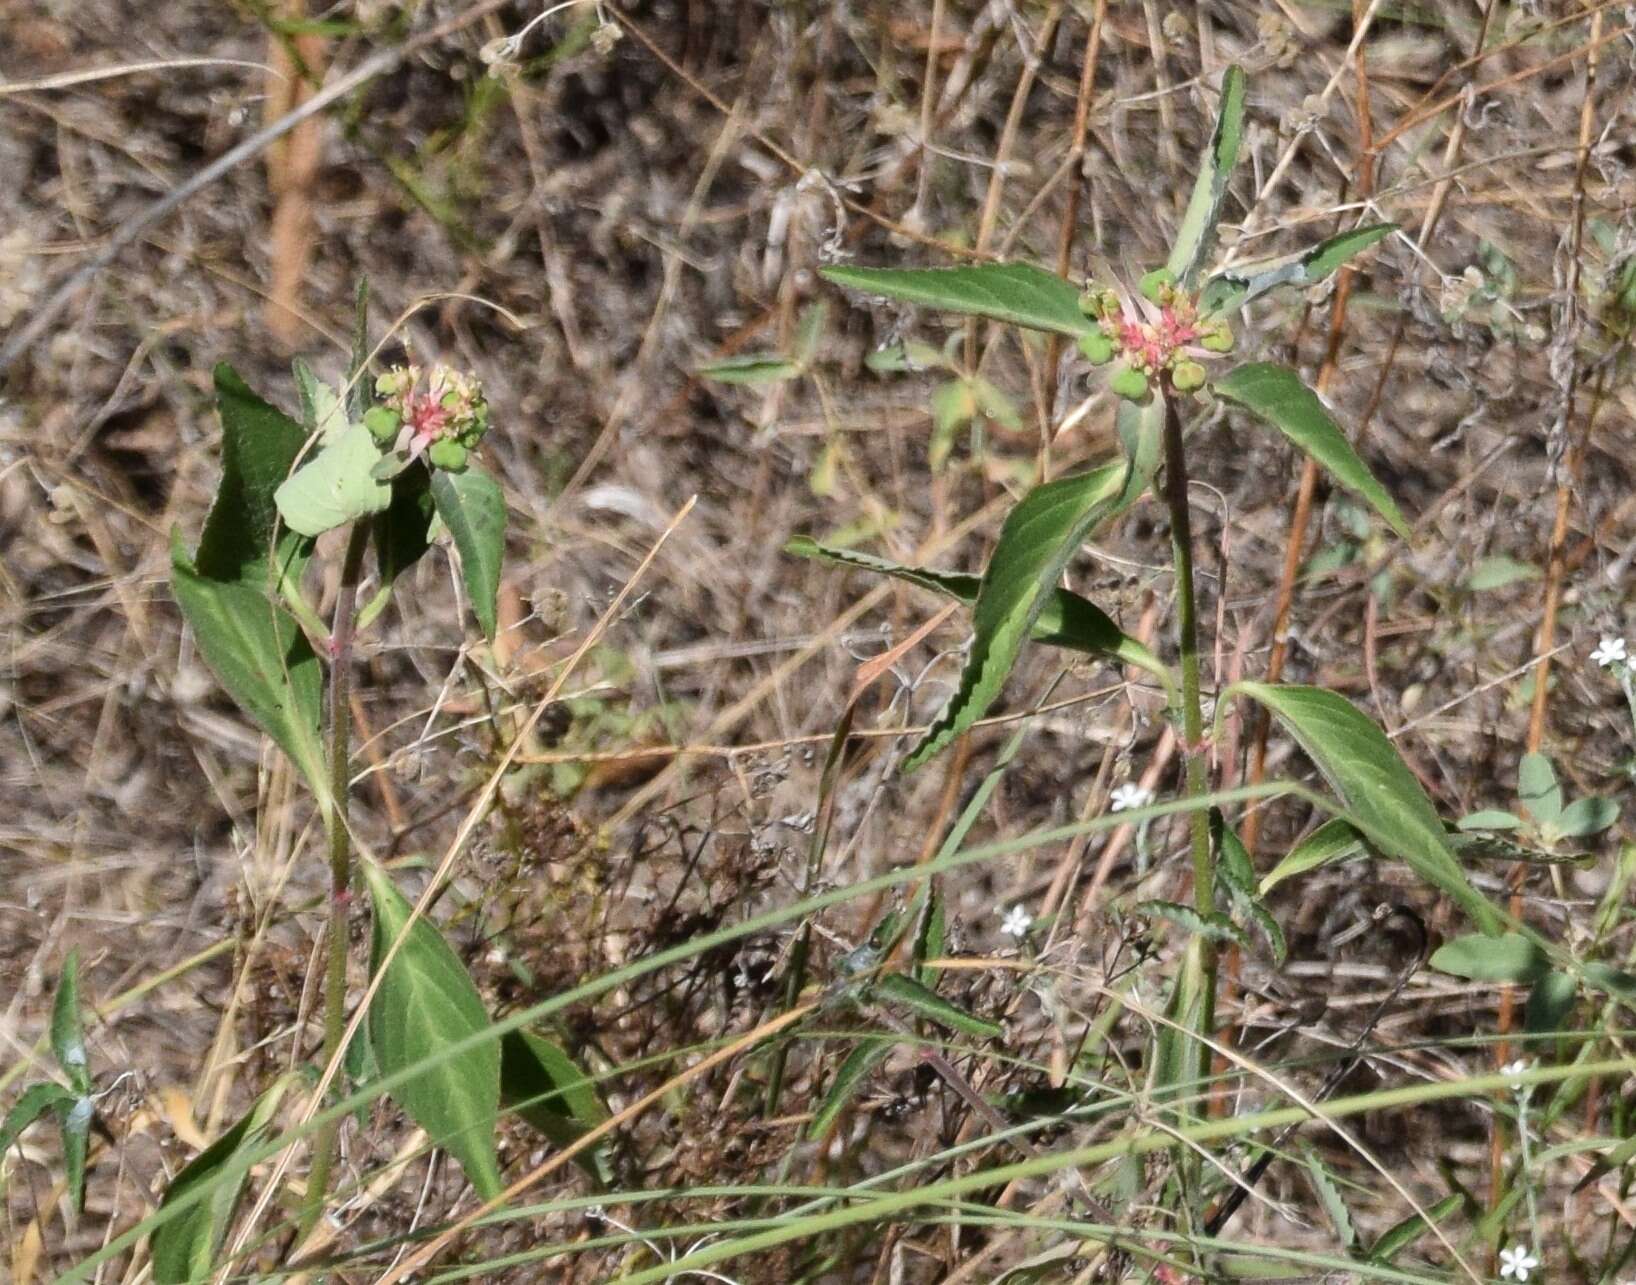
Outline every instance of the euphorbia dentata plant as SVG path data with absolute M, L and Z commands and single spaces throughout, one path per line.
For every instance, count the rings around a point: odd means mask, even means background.
M 898 576 L 972 603 L 973 625 L 968 654 L 954 692 L 904 762 L 908 771 L 925 763 L 986 714 L 1000 693 L 1026 640 L 1066 646 L 1140 665 L 1161 675 L 1182 749 L 1184 795 L 1195 802 L 1208 792 L 1211 747 L 1201 686 L 1185 423 L 1190 407 L 1219 401 L 1286 435 L 1405 539 L 1410 531 L 1397 506 L 1341 432 L 1320 398 L 1287 367 L 1254 361 L 1222 369 L 1234 347 L 1233 322 L 1247 305 L 1275 288 L 1311 286 L 1394 231 L 1393 224 L 1364 224 L 1289 257 L 1210 269 L 1217 225 L 1242 136 L 1247 82 L 1236 67 L 1222 78 L 1219 114 L 1168 259 L 1130 288 L 1116 280 L 1071 281 L 1026 263 L 987 263 L 946 268 L 826 267 L 824 278 L 863 294 L 1064 335 L 1091 365 L 1105 371 L 1125 456 L 1102 467 L 1040 483 L 1024 494 L 1008 514 L 981 578 L 900 565 L 800 539 L 790 551 Z M 1218 694 L 1217 715 L 1237 695 L 1265 706 L 1316 763 L 1337 797 L 1342 815 L 1281 864 L 1279 877 L 1363 848 L 1405 861 L 1474 920 L 1482 932 L 1469 940 L 1492 973 L 1501 951 L 1564 969 L 1595 985 L 1559 951 L 1494 906 L 1470 884 L 1432 802 L 1384 733 L 1347 699 L 1320 687 L 1242 682 Z M 1197 802 L 1189 811 L 1193 907 L 1151 902 L 1137 909 L 1169 920 L 1191 933 L 1154 1051 L 1154 1088 L 1195 1092 L 1209 1069 L 1208 1049 L 1177 1031 L 1208 1035 L 1214 1026 L 1217 942 L 1248 940 L 1223 904 L 1266 935 L 1277 956 L 1283 941 L 1259 896 L 1271 882 L 1258 881 L 1237 835 Z M 1059 578 L 1093 531 L 1138 501 L 1151 486 L 1168 509 L 1175 585 L 1174 632 L 1178 673 L 1172 674 L 1092 603 L 1058 586 Z M 1472 976 L 1467 958 L 1440 953 L 1432 962 Z

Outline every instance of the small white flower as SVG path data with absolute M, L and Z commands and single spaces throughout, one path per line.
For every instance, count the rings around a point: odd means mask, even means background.
M 1501 1278 L 1514 1279 L 1520 1282 L 1526 1282 L 1531 1272 L 1539 1266 L 1539 1261 L 1528 1247 L 1519 1245 L 1507 1250 L 1501 1250 Z
M 1509 1077 L 1509 1086 L 1513 1091 L 1522 1092 L 1525 1087 L 1520 1078 L 1524 1074 L 1532 1069 L 1532 1063 L 1525 1059 L 1517 1059 L 1507 1064 L 1501 1068 L 1501 1073 Z
M 1006 914 L 1001 925 L 1001 931 L 1020 940 L 1026 936 L 1032 921 L 1032 917 L 1025 908 L 1020 905 L 1013 905 Z
M 1602 636 L 1598 647 L 1590 655 L 1590 659 L 1599 666 L 1604 668 L 1629 660 L 1626 639 L 1614 636 Z
M 1154 796 L 1151 791 L 1136 783 L 1127 783 L 1113 790 L 1110 797 L 1110 811 L 1117 812 L 1145 807 L 1153 802 Z

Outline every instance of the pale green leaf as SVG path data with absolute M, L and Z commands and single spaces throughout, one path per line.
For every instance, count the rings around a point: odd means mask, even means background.
M 1324 1165 L 1320 1157 L 1310 1146 L 1303 1144 L 1301 1149 L 1307 1172 L 1333 1230 L 1344 1249 L 1351 1252 L 1357 1243 L 1357 1235 L 1349 1213 L 1334 1177 Z
M 497 600 L 504 546 L 506 510 L 503 494 L 497 482 L 473 465 L 459 474 L 437 470 L 432 473 L 431 493 L 438 514 L 452 535 L 460 556 L 462 573 L 474 614 L 491 643 L 497 635 Z
M 1164 900 L 1147 900 L 1133 907 L 1133 913 L 1147 918 L 1160 919 L 1173 923 L 1190 933 L 1203 938 L 1245 946 L 1249 946 L 1249 938 L 1243 929 L 1219 912 L 1207 915 L 1188 905 Z
M 193 632 L 202 657 L 235 702 L 288 754 L 319 799 L 328 799 L 328 779 L 319 727 L 322 674 L 315 654 L 293 617 L 254 583 L 211 579 L 196 570 L 177 537 L 172 538 L 172 590 Z
M 822 1101 L 814 1112 L 806 1132 L 809 1140 L 817 1141 L 825 1137 L 841 1113 L 866 1082 L 870 1074 L 890 1053 L 896 1042 L 892 1037 L 871 1036 L 859 1043 L 842 1063 Z
M 1456 824 L 1460 831 L 1506 831 L 1520 828 L 1521 819 L 1509 811 L 1491 809 L 1477 811 L 1461 818 Z
M 1211 386 L 1217 395 L 1239 406 L 1278 429 L 1332 475 L 1342 485 L 1370 504 L 1403 538 L 1409 538 L 1411 531 L 1394 501 L 1349 444 L 1316 395 L 1290 369 L 1267 363 L 1250 363 L 1241 366 Z
M 1302 252 L 1269 260 L 1236 265 L 1210 278 L 1200 290 L 1199 310 L 1202 315 L 1230 315 L 1268 291 L 1283 286 L 1306 287 L 1325 279 L 1350 258 L 1396 230 L 1395 224 L 1377 224 L 1355 229 L 1328 239 Z
M 1558 835 L 1565 838 L 1582 838 L 1596 835 L 1610 828 L 1617 821 L 1620 806 L 1611 799 L 1596 797 L 1580 798 L 1563 809 L 1554 827 Z
M 561 1047 L 545 1036 L 527 1029 L 508 1032 L 501 1040 L 501 1104 L 516 1113 L 558 1147 L 565 1147 L 608 1119 L 608 1113 L 595 1084 Z M 613 1181 L 611 1161 L 604 1145 L 594 1145 L 576 1153 L 575 1160 L 595 1180 L 605 1185 Z
M 1229 66 L 1223 76 L 1218 114 L 1212 135 L 1202 157 L 1191 196 L 1174 240 L 1167 266 L 1180 286 L 1190 287 L 1213 249 L 1222 200 L 1242 142 L 1244 109 L 1247 85 L 1244 73 L 1236 66 Z
M 391 501 L 391 485 L 373 476 L 376 465 L 382 460 L 381 448 L 367 426 L 356 422 L 335 435 L 277 489 L 275 498 L 279 514 L 290 529 L 304 536 L 316 536 L 361 517 L 385 511 Z
M 1344 698 L 1321 688 L 1244 682 L 1227 689 L 1229 694 L 1246 694 L 1266 707 L 1296 739 L 1346 805 L 1349 818 L 1381 852 L 1404 861 L 1423 878 L 1450 897 L 1487 930 L 1498 925 L 1496 910 L 1470 883 L 1456 859 L 1438 815 L 1416 779 L 1387 738 L 1371 720 Z
M 272 1120 L 288 1082 L 283 1077 L 256 1101 L 249 1113 L 184 1167 L 167 1186 L 160 1208 L 180 1200 L 202 1186 L 210 1190 L 206 1196 L 154 1230 L 150 1240 L 153 1278 L 157 1285 L 182 1285 L 210 1280 L 217 1265 L 216 1260 L 247 1180 L 249 1168 L 238 1159 L 265 1141 Z
M 825 300 L 818 299 L 807 307 L 799 320 L 793 340 L 792 353 L 802 372 L 810 369 L 816 356 L 824 333 L 829 308 Z
M 424 1069 L 392 1090 L 391 1096 L 437 1145 L 455 1155 L 478 1194 L 486 1201 L 504 1189 L 496 1158 L 494 1134 L 500 1099 L 501 1056 L 498 1041 L 488 1041 L 451 1055 L 447 1049 L 490 1026 L 482 1000 L 461 962 L 432 923 L 423 917 L 409 925 L 411 908 L 384 871 L 372 862 L 362 863 L 374 907 L 370 975 L 378 974 L 389 947 L 408 932 L 389 965 L 368 1013 L 371 1046 L 384 1077 L 421 1064 Z
M 1453 975 L 1479 981 L 1515 983 L 1532 983 L 1544 976 L 1549 969 L 1549 958 L 1537 943 L 1517 933 L 1505 933 L 1498 935 L 1472 934 L 1460 936 L 1446 943 L 1432 955 L 1429 962 L 1432 967 Z
M 303 414 L 303 424 L 309 436 L 316 434 L 321 444 L 327 444 L 337 439 L 350 423 L 338 393 L 317 377 L 303 359 L 296 358 L 292 364 Z
M 970 265 L 945 268 L 876 268 L 831 266 L 820 269 L 820 275 L 837 285 L 917 305 L 1016 324 L 1025 327 L 1075 336 L 1089 332 L 1095 324 L 1079 308 L 1080 289 L 1062 278 L 1026 263 Z
M 934 390 L 931 397 L 933 430 L 928 446 L 928 465 L 933 473 L 940 473 L 948 458 L 958 430 L 969 422 L 977 410 L 977 400 L 969 382 L 963 379 L 956 379 L 943 384 Z
M 926 343 L 911 339 L 897 339 L 870 353 L 865 359 L 865 367 L 878 373 L 919 372 L 943 368 L 946 360 L 938 349 Z
M 1542 826 L 1558 822 L 1562 815 L 1564 807 L 1563 794 L 1549 758 L 1539 752 L 1531 752 L 1524 756 L 1519 766 L 1519 801 L 1535 821 Z
M 900 973 L 891 973 L 880 978 L 873 988 L 874 997 L 906 1008 L 945 1027 L 981 1038 L 996 1039 L 1003 1033 L 999 1024 L 976 1017 L 907 975 Z
M 1022 418 L 1011 398 L 988 380 L 976 376 L 971 382 L 978 409 L 989 419 L 1011 431 L 1020 431 L 1024 428 Z
M 798 376 L 801 372 L 800 364 L 791 358 L 778 353 L 751 353 L 733 355 L 697 368 L 695 372 L 699 377 L 727 384 L 757 386 L 781 382 Z
M 1543 574 L 1537 566 L 1502 555 L 1497 555 L 1480 560 L 1465 581 L 1466 588 L 1474 592 L 1490 591 L 1506 587 L 1521 581 L 1537 579 Z

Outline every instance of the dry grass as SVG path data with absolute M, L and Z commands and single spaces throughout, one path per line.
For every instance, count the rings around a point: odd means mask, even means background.
M 947 324 L 831 296 L 813 270 L 832 255 L 929 261 L 928 236 L 1054 264 L 1068 229 L 1075 276 L 1096 243 L 1117 266 L 1161 260 L 1214 99 L 1200 87 L 1233 60 L 1252 71 L 1249 134 L 1223 241 L 1257 258 L 1343 227 L 1359 191 L 1412 235 L 1383 243 L 1354 281 L 1328 362 L 1334 294 L 1263 309 L 1242 349 L 1326 373 L 1325 394 L 1419 529 L 1414 545 L 1357 543 L 1347 507 L 1320 494 L 1309 550 L 1335 565 L 1296 589 L 1285 679 L 1329 684 L 1372 709 L 1449 814 L 1511 803 L 1544 581 L 1473 593 L 1465 582 L 1489 558 L 1546 566 L 1559 482 L 1569 488 L 1545 742 L 1573 792 L 1629 798 L 1631 729 L 1616 686 L 1584 660 L 1598 635 L 1629 633 L 1636 403 L 1590 295 L 1635 241 L 1630 11 L 1493 2 L 1486 55 L 1473 60 L 1479 6 L 1375 5 L 1361 41 L 1342 5 L 1110 5 L 1087 98 L 1079 92 L 1093 3 L 945 4 L 932 4 L 754 5 L 695 0 L 631 6 L 627 36 L 605 51 L 584 8 L 552 18 L 491 76 L 480 51 L 539 10 L 509 5 L 417 55 L 261 162 L 242 165 L 129 246 L 10 372 L 0 413 L 0 1019 L 12 1089 L 30 1067 L 63 953 L 81 948 L 108 1144 L 96 1146 L 87 1212 L 64 1225 L 54 1142 L 41 1129 L 10 1160 L 7 1236 L 18 1283 L 64 1268 L 148 1211 L 169 1176 L 273 1075 L 317 1050 L 309 981 L 324 868 L 294 783 L 204 671 L 165 588 L 169 531 L 196 532 L 215 480 L 210 368 L 227 359 L 277 401 L 294 402 L 283 335 L 333 377 L 356 277 L 369 276 L 377 333 L 408 313 L 396 341 L 479 374 L 497 415 L 488 450 L 512 509 L 507 646 L 492 657 L 463 634 L 447 563 L 430 558 L 365 649 L 358 694 L 369 742 L 361 834 L 381 854 L 437 859 L 500 741 L 690 495 L 700 500 L 571 687 L 570 724 L 539 744 L 457 872 L 450 929 L 487 998 L 507 1008 L 798 896 L 827 739 L 861 661 L 915 630 L 935 604 L 779 553 L 790 534 L 851 531 L 888 556 L 975 569 L 1054 423 L 1083 395 L 1076 363 L 980 330 L 965 350 L 1026 409 L 1020 434 L 993 426 L 935 477 L 926 467 L 929 379 L 868 374 L 863 355 L 899 333 L 941 342 Z M 17 4 L 0 18 L 0 63 L 14 80 L 191 55 L 224 60 L 0 96 L 0 324 L 18 325 L 112 232 L 257 126 L 268 90 L 304 56 L 336 74 L 457 6 L 365 3 L 314 13 L 347 28 L 287 44 L 242 6 Z M 1012 1018 L 1011 1055 L 1047 1066 L 1100 1001 L 1093 988 L 1129 945 L 1109 910 L 1133 896 L 1175 896 L 1186 880 L 1183 834 L 1156 827 L 1140 874 L 1129 838 L 1039 849 L 950 883 L 961 953 L 1004 951 L 995 908 L 1063 893 L 1066 915 L 1048 959 L 1060 1008 L 1052 1018 L 1000 968 L 953 979 L 974 1009 Z M 764 1121 L 734 1062 L 623 1131 L 618 1156 L 629 1186 L 847 1178 L 951 1143 L 971 1121 L 905 1054 L 877 1077 L 864 1127 L 838 1160 L 799 1143 L 792 1121 Z M 1102 810 L 1110 787 L 1148 772 L 1167 791 L 1155 702 L 1115 673 L 1031 655 L 1008 688 L 1010 710 L 1075 699 L 1038 719 L 974 838 L 998 840 Z M 1218 679 L 1264 673 L 1299 466 L 1284 446 L 1223 418 L 1194 447 Z M 1357 867 L 1307 880 L 1280 907 L 1295 961 L 1279 978 L 1251 962 L 1259 1034 L 1308 1012 L 1306 1039 L 1267 1050 L 1289 1066 L 1345 1043 L 1403 960 L 1384 933 L 1329 945 L 1382 899 L 1411 904 L 1437 932 L 1451 925 L 1406 875 Z M 789 945 L 776 933 L 572 1010 L 564 1026 L 587 1058 L 611 1066 L 750 1030 L 771 996 L 765 966 Z M 994 726 L 923 774 L 895 776 L 896 738 L 863 739 L 837 797 L 823 885 L 849 884 L 921 855 L 1012 730 Z M 1424 1200 L 1445 1192 L 1441 1161 L 1487 1192 L 1489 1106 L 1478 1100 L 1363 1120 L 1360 1137 Z M 1072 569 L 1075 587 L 1166 639 L 1163 512 L 1145 504 Z M 832 303 L 816 379 L 760 391 L 701 384 L 689 371 L 718 354 L 776 346 L 820 294 Z M 945 1280 L 985 1239 L 911 1226 L 850 1243 L 827 1279 Z M 1383 1046 L 1496 1031 L 1494 993 L 1420 973 L 1374 1033 Z M 962 623 L 951 618 L 863 698 L 858 727 L 890 730 L 925 721 L 952 676 Z M 347 1245 L 445 1218 L 462 1194 L 456 1169 L 417 1158 L 346 1229 Z M 1277 1165 L 1233 1233 L 1287 1245 L 1333 1245 L 1299 1172 Z M 1610 837 L 1591 868 L 1523 885 L 1526 913 L 1567 940 L 1583 926 L 1615 860 Z M 1573 1275 L 1559 1247 L 1631 1234 L 1593 1193 L 1564 1206 L 1567 1166 L 1545 1198 L 1553 1281 Z M 1346 1088 L 1485 1067 L 1486 1052 L 1449 1044 L 1371 1060 Z M 410 1135 L 385 1107 L 349 1137 L 344 1178 L 368 1178 Z M 1376 1232 L 1407 1210 L 1340 1146 L 1325 1154 L 1359 1182 L 1353 1215 Z M 1110 452 L 1108 405 L 1048 444 L 1051 473 Z M 596 1231 L 575 1213 L 481 1238 L 473 1256 Z M 868 930 L 862 904 L 824 917 L 818 976 Z M 785 1109 L 808 1110 L 833 1052 L 805 1044 Z M 644 1225 L 742 1215 L 727 1198 L 643 1210 Z M 615 1260 L 588 1256 L 578 1267 L 519 1268 L 514 1279 L 606 1279 Z M 616 1082 L 615 1102 L 631 1102 L 679 1068 L 661 1060 Z M 1041 1085 L 1042 1074 L 973 1062 L 991 1093 Z M 790 1256 L 728 1266 L 736 1280 L 793 1280 Z M 1276 853 L 1307 817 L 1276 812 L 1260 847 Z M 1459 304 L 1468 267 L 1511 293 Z M 524 1164 L 537 1143 L 518 1127 L 501 1158 Z M 1274 742 L 1270 772 L 1306 770 Z

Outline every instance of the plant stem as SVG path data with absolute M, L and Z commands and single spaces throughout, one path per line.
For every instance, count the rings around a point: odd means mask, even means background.
M 331 888 L 324 995 L 324 1022 L 323 1065 L 329 1065 L 340 1053 L 345 1024 L 351 862 L 348 810 L 350 771 L 350 674 L 356 593 L 368 537 L 368 526 L 359 520 L 351 526 L 330 632 L 329 731 L 330 798 L 327 819 Z M 315 1136 L 313 1157 L 308 1176 L 301 1222 L 303 1238 L 321 1214 L 334 1161 L 340 1120 L 326 1123 Z
M 1166 382 L 1162 393 L 1165 403 L 1164 448 L 1164 497 L 1170 513 L 1173 568 L 1177 598 L 1176 631 L 1182 675 L 1181 708 L 1185 798 L 1198 799 L 1207 793 L 1208 787 L 1203 729 L 1197 613 L 1192 554 L 1193 546 L 1183 434 L 1176 393 Z M 1194 904 L 1200 915 L 1211 916 L 1216 910 L 1208 815 L 1201 804 L 1188 814 L 1194 878 Z M 1206 938 L 1200 941 L 1203 970 L 1203 990 L 1198 1032 L 1206 1034 L 1213 1030 L 1217 961 L 1214 943 Z M 1201 1075 L 1207 1075 L 1210 1066 L 1208 1048 L 1199 1044 Z

